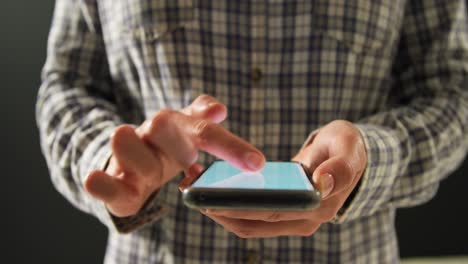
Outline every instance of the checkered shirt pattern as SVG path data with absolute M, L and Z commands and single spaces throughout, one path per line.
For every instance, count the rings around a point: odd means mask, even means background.
M 49 39 L 47 60 L 44 67 L 37 105 L 37 120 L 41 136 L 41 143 L 54 185 L 76 207 L 99 218 L 110 229 L 105 263 L 371 263 L 394 263 L 400 261 L 394 224 L 396 208 L 417 205 L 429 200 L 436 192 L 439 182 L 453 171 L 464 158 L 468 144 L 468 44 L 467 9 L 465 0 L 218 0 L 57 0 Z M 229 115 L 223 126 L 255 145 L 271 160 L 288 160 L 295 155 L 312 132 L 334 119 L 347 119 L 357 125 L 364 139 L 368 157 L 368 164 L 359 186 L 332 222 L 324 224 L 310 237 L 283 237 L 264 239 L 240 239 L 199 213 L 184 206 L 177 186 L 181 175 L 163 187 L 136 216 L 124 218 L 111 217 L 102 203 L 90 197 L 83 188 L 83 180 L 91 170 L 102 168 L 110 156 L 109 137 L 116 126 L 125 123 L 138 125 L 163 108 L 181 109 L 202 93 L 211 95 L 227 105 Z M 199 161 L 206 165 L 213 157 L 203 154 Z

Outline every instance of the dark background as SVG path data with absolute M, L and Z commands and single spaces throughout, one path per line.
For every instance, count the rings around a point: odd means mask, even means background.
M 8 244 L 2 250 L 2 262 L 7 258 L 15 263 L 101 263 L 104 255 L 107 231 L 97 220 L 73 208 L 53 187 L 49 179 L 47 168 L 40 151 L 34 113 L 35 100 L 40 81 L 40 71 L 46 57 L 46 43 L 54 2 L 50 0 L 33 1 L 32 0 L 3 1 L 0 11 L 0 88 L 2 92 L 0 96 L 1 122 L 1 168 L 3 205 L 2 216 L 2 240 Z M 468 218 L 467 213 L 468 161 L 464 166 L 442 183 L 438 195 L 430 203 L 414 208 L 400 210 L 397 219 L 398 232 L 402 257 L 417 256 L 460 254 L 468 255 Z

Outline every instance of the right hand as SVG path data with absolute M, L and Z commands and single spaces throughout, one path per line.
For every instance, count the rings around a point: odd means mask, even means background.
M 113 154 L 105 171 L 95 170 L 88 175 L 84 185 L 86 190 L 94 197 L 104 202 L 111 213 L 118 217 L 124 217 L 136 214 L 151 194 L 157 190 L 183 170 L 189 171 L 201 167 L 196 163 L 198 156 L 198 150 L 202 150 L 229 162 L 234 166 L 242 170 L 257 171 L 264 166 L 265 158 L 261 152 L 249 143 L 228 131 L 218 124 L 226 118 L 227 111 L 224 105 L 210 96 L 201 95 L 193 103 L 180 111 L 170 110 L 162 110 L 149 119 L 136 129 L 128 125 L 117 127 L 112 137 L 112 148 Z

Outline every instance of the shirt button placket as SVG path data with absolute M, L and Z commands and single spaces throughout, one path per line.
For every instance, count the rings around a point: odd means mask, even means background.
M 268 4 L 264 2 L 260 1 L 253 4 L 254 9 L 253 12 L 251 32 L 252 42 L 251 66 L 250 73 L 251 89 L 250 108 L 251 112 L 250 119 L 250 140 L 255 146 L 261 149 L 264 145 L 264 115 L 265 107 L 264 102 L 265 98 L 264 84 L 265 86 L 266 64 L 265 66 L 267 47 L 267 10 Z
M 255 68 L 252 72 L 252 78 L 251 99 L 251 103 L 250 132 L 250 136 L 253 144 L 260 148 L 262 148 L 264 144 L 264 112 L 266 111 L 264 103 L 265 97 L 264 99 L 265 93 L 261 81 L 262 77 L 262 73 L 259 68 Z

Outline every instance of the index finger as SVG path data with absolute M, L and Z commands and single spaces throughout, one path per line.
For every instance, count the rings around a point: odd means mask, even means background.
M 184 149 L 173 149 L 177 145 L 191 145 L 188 149 L 200 150 L 205 151 L 225 161 L 242 170 L 257 171 L 264 167 L 265 159 L 264 155 L 256 148 L 243 139 L 233 134 L 221 126 L 205 119 L 191 117 L 176 111 L 169 111 L 148 123 L 149 128 L 144 129 L 145 133 L 144 138 L 154 145 L 159 147 L 163 151 L 168 152 L 170 157 L 174 157 L 182 155 L 193 156 L 192 151 L 184 151 L 188 153 L 183 155 Z M 181 158 L 181 160 L 193 160 L 188 158 Z M 179 142 L 187 142 L 183 144 Z M 192 164 L 184 164 L 186 166 Z
M 183 124 L 183 128 L 188 132 L 188 134 L 192 139 L 196 147 L 230 163 L 231 164 L 236 167 L 243 170 L 256 171 L 262 169 L 265 163 L 265 157 L 258 149 L 243 139 L 231 133 L 221 126 L 203 119 L 195 120 L 191 119 L 190 122 Z
M 215 123 L 220 123 L 226 119 L 227 115 L 227 110 L 226 106 L 216 99 L 215 98 L 205 94 L 199 96 L 189 105 L 181 110 L 181 112 L 187 115 L 198 118 L 207 119 Z

